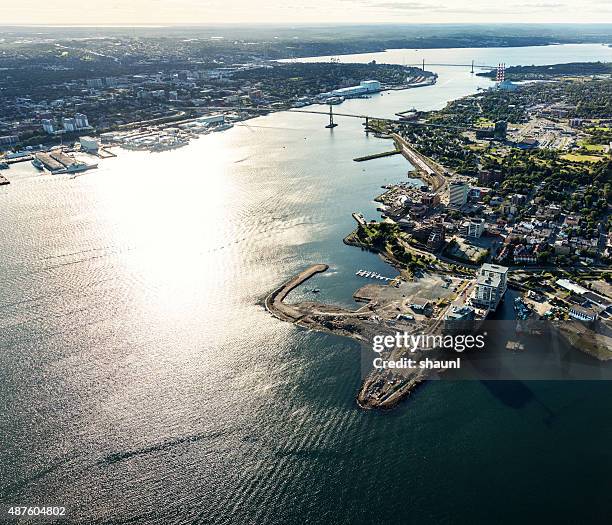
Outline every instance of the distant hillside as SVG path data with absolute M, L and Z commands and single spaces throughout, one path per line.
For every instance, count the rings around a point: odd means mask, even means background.
M 514 66 L 506 68 L 506 79 L 513 80 L 521 80 L 548 79 L 556 77 L 570 77 L 612 74 L 612 63 L 608 62 L 575 62 L 575 63 L 535 66 Z M 496 70 L 491 71 L 477 74 L 483 76 L 490 78 L 496 78 Z

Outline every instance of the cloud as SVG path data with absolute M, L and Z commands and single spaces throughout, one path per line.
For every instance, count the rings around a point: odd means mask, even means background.
M 352 4 L 356 2 L 366 7 L 372 7 L 372 8 L 408 11 L 428 11 L 436 13 L 481 13 L 485 12 L 494 13 L 515 13 L 517 9 L 533 11 L 564 8 L 568 7 L 566 3 L 556 2 L 523 3 L 514 5 L 511 10 L 508 6 L 501 7 L 493 6 L 487 6 L 477 7 L 466 2 L 463 7 L 456 5 L 435 4 L 416 1 L 383 1 L 373 2 L 370 0 L 352 0 Z M 611 0 L 604 0 L 603 1 L 608 2 Z
M 567 7 L 567 4 L 563 3 L 558 3 L 552 2 L 548 3 L 544 2 L 542 3 L 533 3 L 517 4 L 516 7 L 522 9 L 529 9 L 533 10 L 544 9 L 554 9 Z
M 411 1 L 412 2 L 381 2 L 370 5 L 373 7 L 386 9 L 409 10 L 429 10 L 434 9 L 437 7 L 443 7 L 443 6 Z

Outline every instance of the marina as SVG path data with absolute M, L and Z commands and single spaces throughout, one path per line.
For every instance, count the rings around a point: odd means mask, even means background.
M 393 278 L 383 276 L 378 273 L 373 271 L 359 270 L 354 274 L 357 276 L 370 279 L 379 280 L 383 281 L 388 282 L 393 280 Z

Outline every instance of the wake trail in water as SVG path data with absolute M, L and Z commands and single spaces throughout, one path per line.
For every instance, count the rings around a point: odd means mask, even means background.
M 150 446 L 126 451 L 122 451 L 109 454 L 97 462 L 98 465 L 109 465 L 128 460 L 134 457 L 143 456 L 154 453 L 168 450 L 184 444 L 196 443 L 205 440 L 224 436 L 227 432 L 207 432 L 183 437 L 171 440 L 164 441 Z

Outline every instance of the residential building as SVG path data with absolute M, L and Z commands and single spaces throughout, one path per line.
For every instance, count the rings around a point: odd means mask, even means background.
M 68 132 L 72 132 L 77 130 L 77 126 L 76 121 L 74 118 L 67 118 L 65 117 L 62 119 L 62 123 L 64 131 Z
M 450 183 L 449 188 L 449 205 L 453 207 L 457 207 L 459 208 L 466 204 L 469 190 L 469 186 L 467 183 L 460 181 L 455 181 Z
M 436 251 L 441 248 L 445 240 L 445 227 L 441 222 L 425 221 L 414 228 L 412 235 L 414 239 L 427 246 L 427 248 L 433 251 Z
M 441 223 L 433 227 L 427 241 L 427 248 L 433 252 L 437 251 L 444 245 L 445 241 L 445 228 Z
M 77 113 L 74 118 L 76 124 L 76 128 L 79 129 L 90 128 L 87 116 L 81 113 Z
M 513 259 L 515 264 L 535 264 L 537 261 L 537 256 L 533 251 L 530 246 L 521 245 L 517 245 L 514 250 Z
M 440 202 L 440 198 L 438 194 L 434 193 L 428 193 L 426 194 L 421 196 L 421 203 L 427 205 L 431 206 L 435 206 L 439 204 Z
M 507 278 L 508 268 L 503 266 L 486 263 L 480 268 L 476 278 L 476 286 L 471 301 L 474 306 L 480 307 L 491 311 L 495 311 L 507 288 Z
M 478 218 L 474 218 L 463 222 L 460 229 L 460 234 L 466 237 L 480 238 L 483 233 L 485 229 L 485 223 L 484 219 Z
M 99 89 L 104 87 L 104 80 L 101 78 L 97 78 L 95 79 L 87 79 L 86 82 L 87 86 L 91 88 Z
M 18 141 L 19 140 L 17 135 L 9 135 L 5 136 L 0 136 L 0 146 L 10 146 L 15 145 Z
M 49 119 L 45 119 L 41 121 L 42 127 L 45 132 L 49 134 L 53 134 L 55 131 L 54 124 L 53 120 Z

